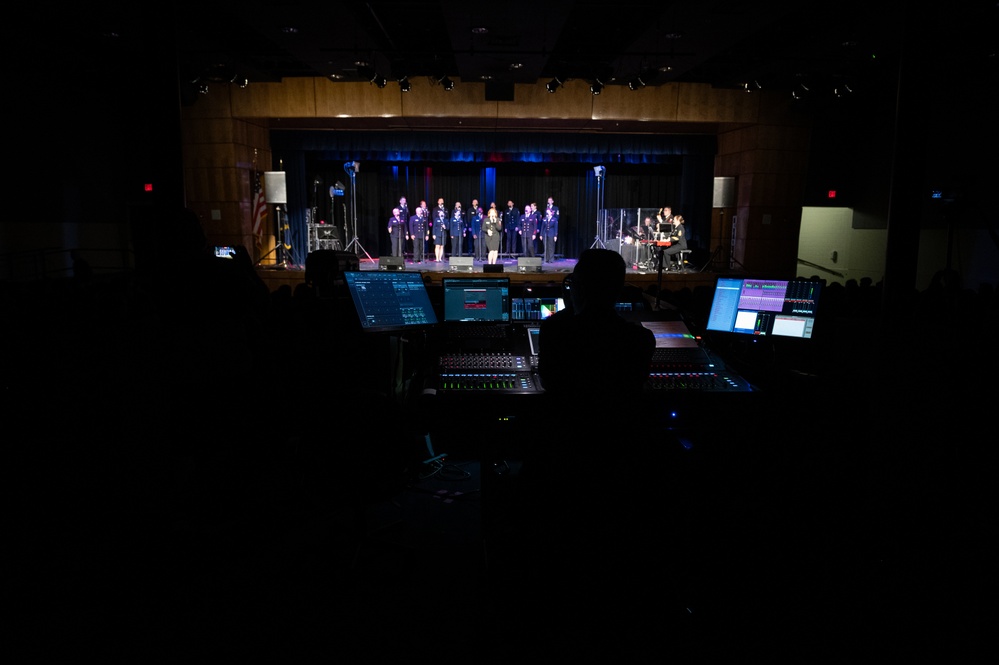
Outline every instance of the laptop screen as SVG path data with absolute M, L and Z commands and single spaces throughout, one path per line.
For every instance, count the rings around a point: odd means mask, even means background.
M 510 279 L 505 277 L 499 278 L 472 277 L 468 278 L 450 278 L 446 277 L 442 279 L 443 295 L 443 316 L 445 322 L 467 321 L 479 322 L 510 323 L 511 317 Z
M 705 330 L 752 335 L 812 338 L 816 313 L 823 282 L 802 280 L 777 280 L 718 277 Z
M 437 319 L 421 273 L 401 271 L 345 271 L 343 275 L 362 329 L 369 332 L 384 332 L 403 331 L 436 325 Z

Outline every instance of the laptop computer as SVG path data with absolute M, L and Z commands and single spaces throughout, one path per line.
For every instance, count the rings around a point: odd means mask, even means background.
M 443 298 L 442 319 L 443 341 L 452 349 L 508 350 L 511 340 L 512 309 L 509 277 L 443 277 L 442 282 Z

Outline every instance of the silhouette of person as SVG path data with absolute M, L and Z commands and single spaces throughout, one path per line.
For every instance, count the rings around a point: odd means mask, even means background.
M 541 322 L 538 372 L 545 391 L 535 431 L 547 433 L 525 451 L 518 486 L 519 531 L 511 539 L 513 565 L 529 552 L 531 559 L 530 569 L 516 571 L 524 576 L 528 606 L 577 613 L 587 595 L 603 584 L 612 586 L 636 574 L 639 566 L 634 540 L 646 537 L 633 523 L 646 508 L 633 505 L 646 483 L 646 468 L 655 465 L 648 455 L 632 456 L 638 445 L 604 455 L 591 418 L 607 412 L 608 398 L 621 405 L 642 393 L 652 365 L 655 335 L 639 323 L 624 319 L 614 307 L 625 286 L 626 265 L 622 256 L 613 250 L 592 248 L 583 251 L 568 281 L 567 307 Z M 579 575 L 586 575 L 590 588 L 580 590 Z
M 624 288 L 626 265 L 622 256 L 611 250 L 591 248 L 582 252 L 573 272 L 565 281 L 569 291 L 566 309 L 553 315 L 541 323 L 538 371 L 546 395 L 575 405 L 589 400 L 601 400 L 609 393 L 623 398 L 640 393 L 647 379 L 655 346 L 654 334 L 638 323 L 624 319 L 615 309 L 616 300 Z M 614 353 L 606 354 L 598 350 L 612 348 Z

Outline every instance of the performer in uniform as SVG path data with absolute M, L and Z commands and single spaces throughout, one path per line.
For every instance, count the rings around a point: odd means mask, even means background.
M 400 212 L 400 218 L 405 222 L 407 222 L 410 216 L 407 200 L 407 196 L 400 196 L 399 203 L 398 207 Z
M 432 222 L 428 206 L 425 200 L 421 200 L 418 209 L 418 211 L 422 210 L 422 217 L 427 227 L 427 233 L 424 238 L 424 246 L 421 254 L 424 258 L 429 254 L 430 244 L 430 237 L 432 229 Z
M 519 225 L 521 238 L 521 242 L 525 255 L 529 257 L 536 257 L 536 243 L 539 224 L 539 218 L 535 202 L 524 207 L 524 212 L 521 216 Z
M 654 246 L 654 229 L 651 216 L 646 216 L 641 226 L 637 227 L 636 238 L 640 244 L 640 250 L 638 256 L 639 267 L 644 268 L 648 268 L 653 255 Z
M 664 239 L 672 229 L 672 220 L 673 218 L 671 206 L 665 206 L 658 211 L 656 219 L 656 226 L 655 230 L 658 235 L 657 240 Z
M 425 255 L 425 243 L 429 238 L 429 231 L 427 223 L 426 210 L 424 207 L 418 207 L 413 215 L 409 218 L 409 235 L 412 240 L 413 246 L 413 259 L 414 263 L 422 263 Z
M 670 244 L 663 252 L 663 259 L 664 263 L 663 270 L 667 271 L 671 269 L 671 257 L 682 251 L 687 249 L 686 235 L 684 226 L 685 222 L 683 216 L 678 214 L 672 217 L 672 228 L 669 232 L 668 240 Z
M 469 222 L 469 229 L 471 237 L 470 249 L 470 253 L 475 260 L 484 261 L 485 257 L 485 253 L 484 244 L 482 236 L 482 225 L 484 213 L 477 199 L 473 199 L 471 205 L 469 212 L 470 217 Z
M 550 263 L 554 262 L 555 248 L 558 232 L 559 208 L 555 205 L 552 197 L 549 197 L 544 216 L 541 222 L 541 234 L 544 239 L 544 263 Z
M 521 213 L 512 200 L 508 200 L 507 207 L 502 214 L 501 223 L 505 238 L 505 246 L 503 250 L 508 256 L 512 257 L 516 255 L 517 251 L 518 226 Z
M 466 223 L 465 218 L 460 201 L 456 201 L 449 220 L 449 232 L 451 243 L 451 249 L 450 256 L 462 257 L 462 248 L 466 232 Z
M 446 245 L 449 220 L 449 214 L 445 207 L 444 201 L 443 197 L 439 197 L 434 213 L 432 232 L 431 234 L 434 243 L 435 257 L 435 262 L 442 262 L 444 258 Z
M 387 227 L 391 246 L 391 255 L 394 257 L 403 257 L 404 253 L 405 241 L 407 237 L 407 225 L 405 220 L 401 215 L 399 207 L 393 209 L 393 214 L 388 221 Z
M 498 214 L 495 208 L 491 206 L 483 223 L 483 233 L 485 237 L 485 242 L 487 250 L 487 264 L 496 264 L 500 247 L 500 234 L 502 231 L 502 223 Z

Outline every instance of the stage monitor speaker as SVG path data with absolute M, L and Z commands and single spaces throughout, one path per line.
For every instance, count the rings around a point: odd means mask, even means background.
M 483 272 L 490 273 L 499 273 L 504 272 L 504 264 L 484 264 L 483 267 Z
M 264 192 L 266 202 L 270 204 L 287 204 L 286 181 L 286 173 L 283 171 L 269 171 L 264 173 Z
M 449 271 L 454 272 L 472 272 L 474 268 L 473 257 L 449 257 Z
M 518 272 L 523 273 L 534 272 L 538 273 L 542 272 L 542 257 L 518 257 L 517 260 Z
M 713 197 L 712 208 L 728 208 L 735 207 L 737 199 L 736 184 L 736 178 L 732 177 L 715 177 L 713 187 Z
M 403 270 L 405 265 L 404 257 L 387 256 L 379 257 L 379 270 Z

